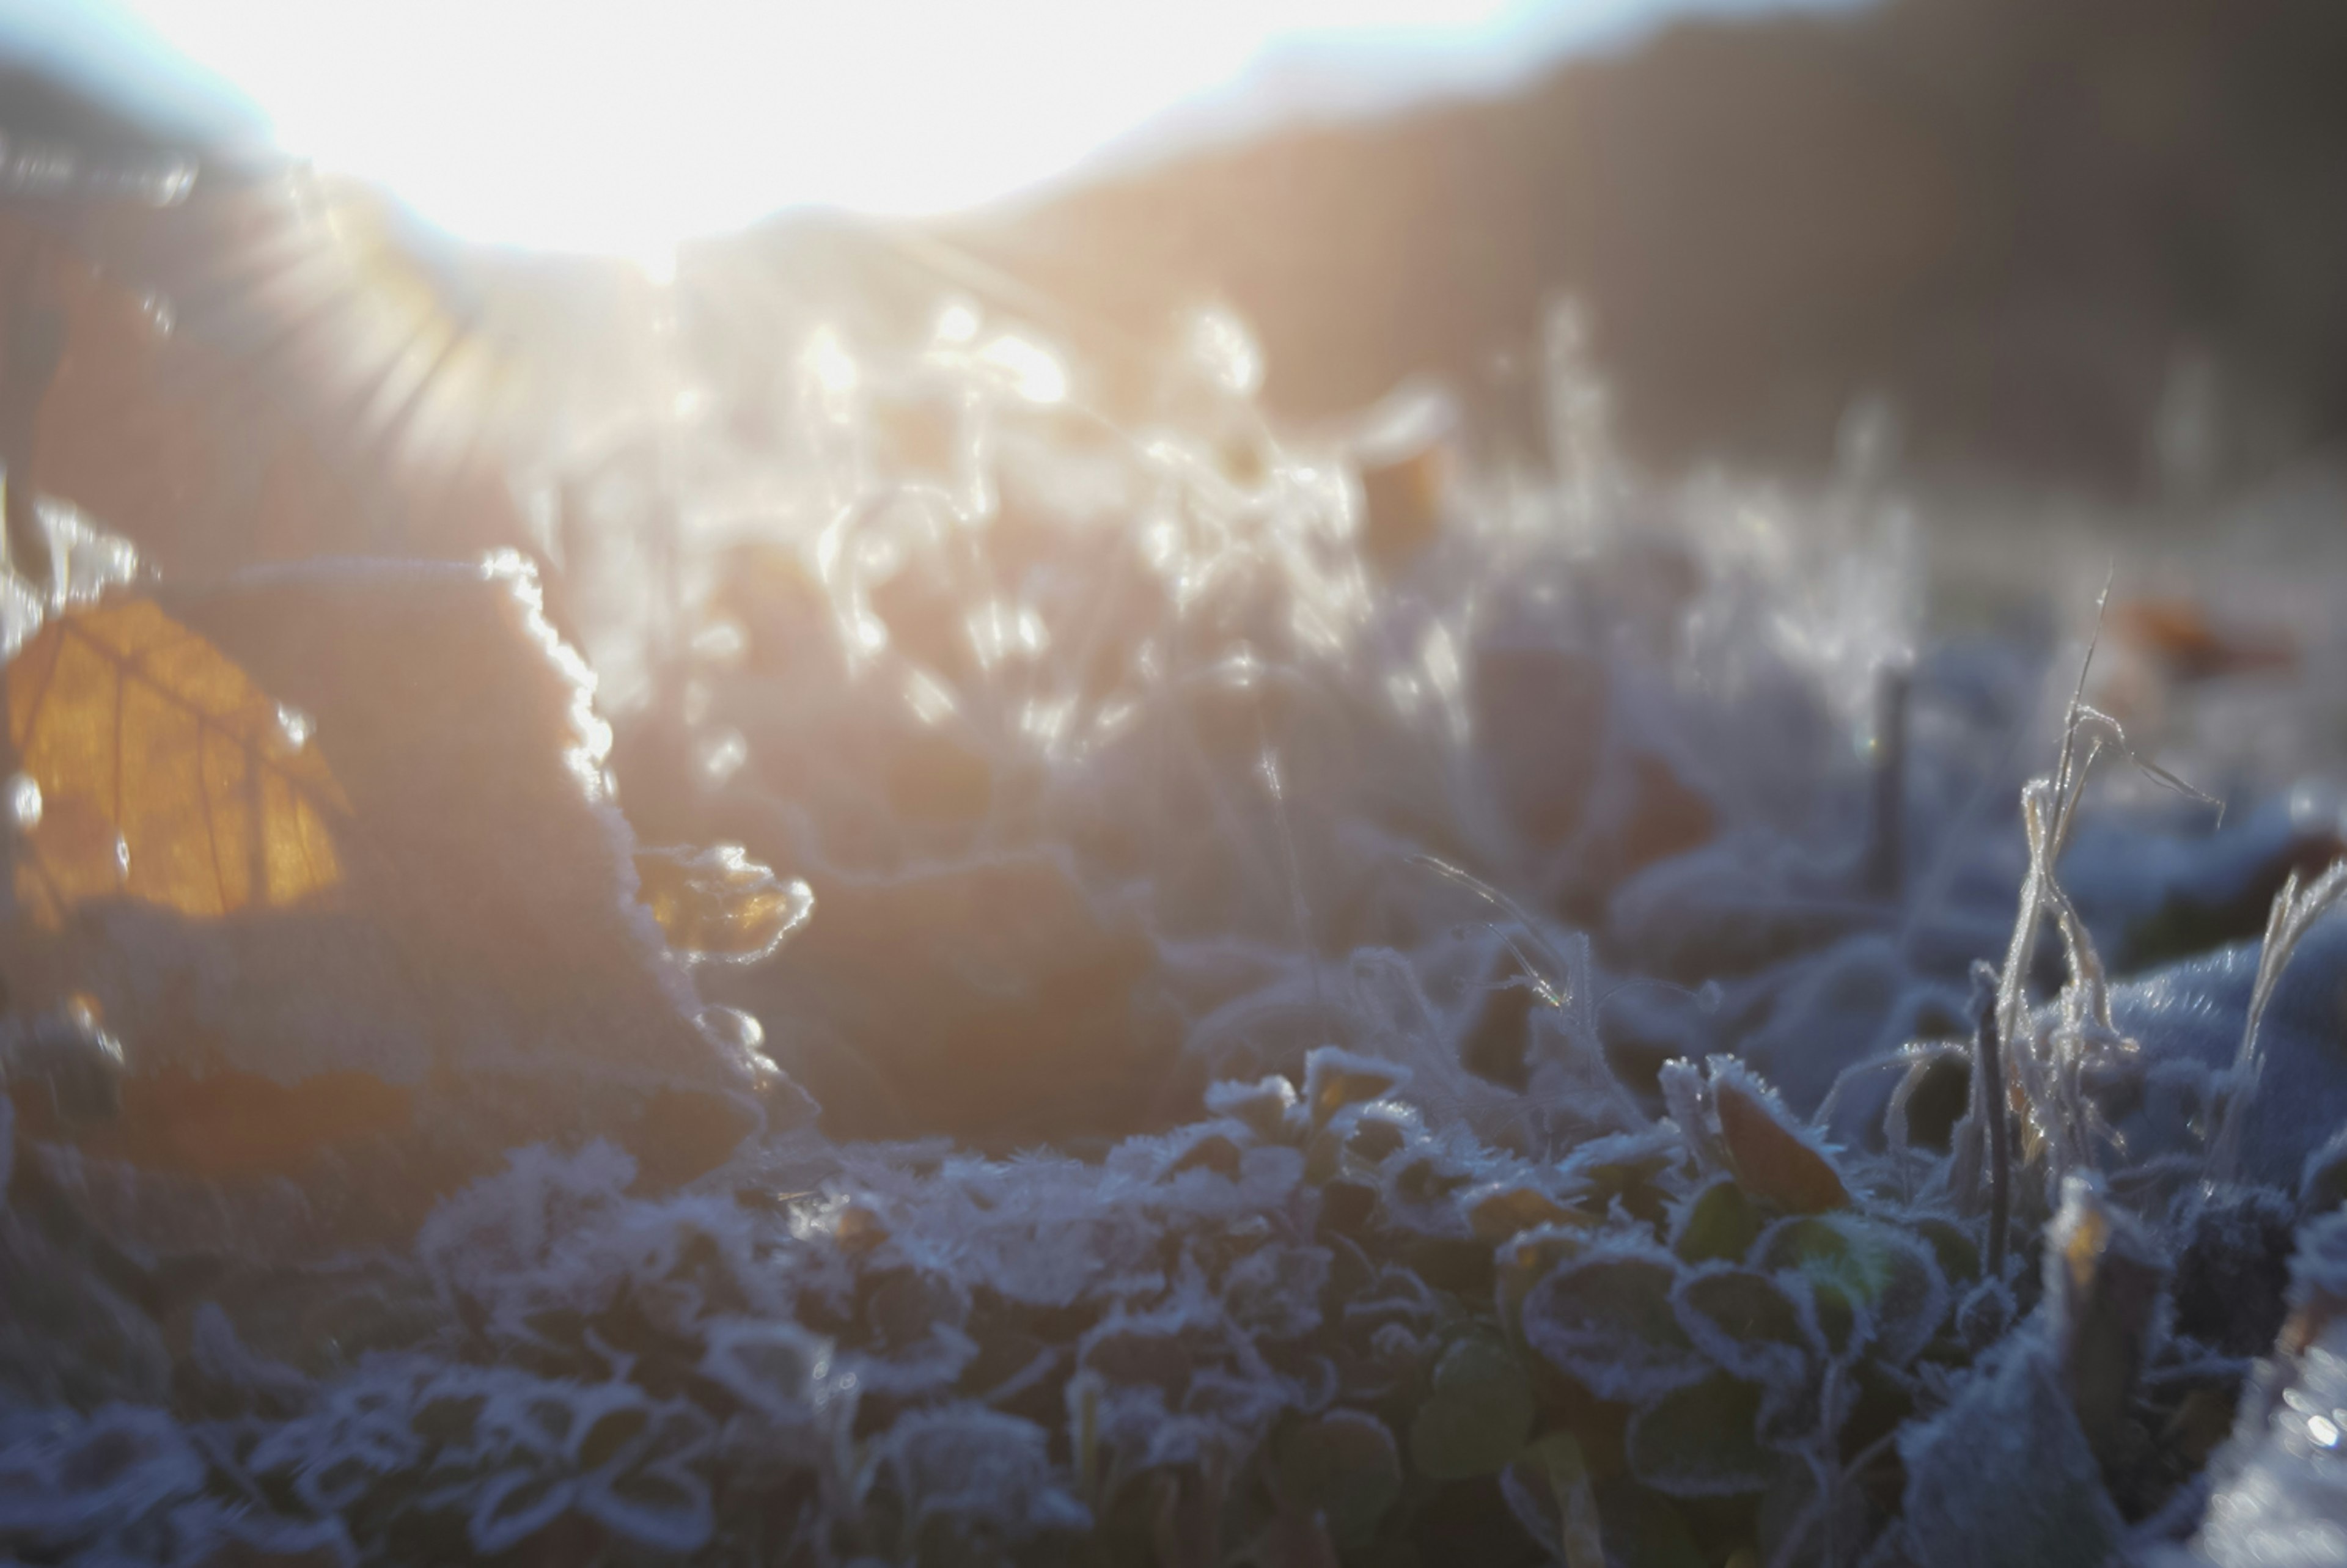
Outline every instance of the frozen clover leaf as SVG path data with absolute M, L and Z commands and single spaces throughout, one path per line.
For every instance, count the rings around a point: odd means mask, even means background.
M 1655 1245 L 1633 1239 L 1614 1238 L 1594 1244 L 1548 1273 L 1528 1292 L 1522 1307 L 1522 1336 L 1532 1348 L 1601 1399 L 1636 1402 L 1697 1379 L 1706 1370 L 1703 1358 L 1672 1311 L 1671 1300 L 1682 1269 L 1676 1259 Z
M 108 1405 L 86 1417 L 69 1411 L 11 1412 L 0 1419 L 0 1548 L 32 1553 L 60 1550 L 200 1491 L 205 1480 L 205 1465 L 179 1426 L 163 1411 L 128 1405 Z
M 1733 1377 L 1780 1389 L 1799 1385 L 1823 1361 L 1824 1348 L 1809 1294 L 1797 1287 L 1789 1291 L 1776 1277 L 1758 1271 L 1714 1265 L 1690 1270 L 1679 1279 L 1671 1305 L 1693 1345 Z
M 997 1554 L 980 1550 L 987 1542 L 999 1545 L 1002 1560 L 1014 1560 L 1018 1549 L 1054 1534 L 1089 1528 L 1092 1515 L 1059 1481 L 1049 1459 L 1047 1433 L 1033 1422 L 964 1403 L 905 1415 L 875 1443 L 862 1490 L 867 1501 L 881 1501 L 897 1522 L 896 1535 L 904 1556 L 943 1562 L 985 1561 Z
M 1817 1324 L 1837 1356 L 1870 1343 L 1876 1355 L 1895 1365 L 1904 1364 L 1928 1343 L 1946 1314 L 1949 1293 L 1931 1245 L 1892 1225 L 1847 1214 L 1781 1220 L 1756 1244 L 1751 1261 L 1760 1269 L 1795 1272 L 1808 1283 L 1813 1296 Z
M 652 1460 L 610 1475 L 598 1474 L 582 1480 L 575 1494 L 578 1509 L 622 1540 L 661 1554 L 682 1554 L 695 1552 L 710 1540 L 715 1522 L 710 1486 L 701 1477 L 681 1465 Z
M 840 1398 L 853 1404 L 853 1386 L 835 1390 L 831 1371 L 831 1344 L 792 1323 L 732 1318 L 712 1324 L 705 1336 L 706 1352 L 698 1370 L 749 1408 L 774 1420 L 788 1422 L 805 1419 L 828 1399 Z

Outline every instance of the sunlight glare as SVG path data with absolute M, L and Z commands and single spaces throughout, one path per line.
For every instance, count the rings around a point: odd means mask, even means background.
M 922 215 L 965 209 L 1050 179 L 1159 112 L 1230 79 L 1271 43 L 1305 35 L 1451 37 L 1497 24 L 1527 0 L 1143 0 L 1107 5 L 1079 0 L 856 0 L 825 5 L 712 0 L 123 0 L 171 46 L 237 87 L 270 118 L 281 145 L 327 169 L 383 182 L 432 220 L 469 239 L 659 259 L 679 241 L 733 229 L 787 206 L 832 205 L 876 214 Z

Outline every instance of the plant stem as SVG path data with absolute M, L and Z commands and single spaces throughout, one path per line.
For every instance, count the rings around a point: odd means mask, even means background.
M 1985 1119 L 1990 1191 L 1987 1277 L 2001 1280 L 2007 1242 L 2011 1180 L 2008 1120 L 1995 972 L 1983 963 L 1975 966 L 1975 1032 L 1974 1070 L 1984 1090 L 1977 1102 Z

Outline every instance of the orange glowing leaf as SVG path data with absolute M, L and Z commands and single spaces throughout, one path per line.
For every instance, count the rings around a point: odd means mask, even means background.
M 716 960 L 749 964 L 769 958 L 809 918 L 815 900 L 805 881 L 783 881 L 768 866 L 749 859 L 740 845 L 723 845 L 702 851 L 677 848 L 639 849 L 633 858 L 639 879 L 639 900 L 650 909 L 675 952 L 688 962 Z
M 350 816 L 350 804 L 322 755 L 304 743 L 302 722 L 257 688 L 237 663 L 148 600 L 119 600 L 54 620 L 29 641 L 5 672 L 10 741 L 20 773 L 38 788 L 37 819 L 26 811 L 14 876 L 18 906 L 37 923 L 54 929 L 83 901 L 117 898 L 156 906 L 191 918 L 212 918 L 247 908 L 284 908 L 317 897 L 343 881 L 334 830 Z

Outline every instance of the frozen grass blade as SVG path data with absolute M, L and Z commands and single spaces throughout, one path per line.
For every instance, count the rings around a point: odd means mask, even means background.
M 2071 837 L 2093 764 L 2106 750 L 2116 751 L 2160 786 L 2222 812 L 2222 804 L 2133 752 L 2117 720 L 2086 703 L 2085 696 L 2112 584 L 2107 578 L 2097 601 L 2096 624 L 2068 706 L 2055 770 L 2024 784 L 2020 804 L 2028 856 L 2016 917 L 1999 980 L 1995 1022 L 2004 1073 L 2024 1091 L 2034 1148 L 2023 1153 L 2045 1154 L 2045 1192 L 2052 1194 L 2066 1173 L 2093 1166 L 2094 1141 L 2118 1143 L 2081 1088 L 2082 1071 L 2095 1051 L 2127 1049 L 2111 1024 L 2106 977 L 2087 929 L 2057 877 L 2057 867 Z M 2042 926 L 2050 917 L 2062 938 L 2070 972 L 2055 1024 L 2041 1037 L 2031 1010 L 2026 979 Z M 1975 1124 L 1986 1128 L 1993 1086 L 1976 1073 L 1972 1105 Z M 1978 1173 L 1966 1189 L 1978 1194 Z
M 1565 1007 L 1569 997 L 1586 993 L 1586 954 L 1583 954 L 1583 968 L 1577 968 L 1543 936 L 1540 923 L 1512 898 L 1473 874 L 1430 854 L 1413 854 L 1409 861 L 1471 891 L 1508 915 L 1549 962 L 1557 979 L 1553 980 L 1527 961 L 1525 969 L 1543 1003 L 1560 1009 Z M 1522 950 L 1502 933 L 1520 962 L 1525 962 Z
M 2206 1175 L 2211 1183 L 2231 1182 L 2237 1174 L 2248 1107 L 2255 1095 L 2262 1066 L 2259 1032 L 2262 1018 L 2282 973 L 2297 948 L 2317 921 L 2347 897 L 2347 861 L 2335 862 L 2311 883 L 2301 886 L 2300 874 L 2293 870 L 2274 899 L 2260 948 L 2258 968 L 2219 1129 L 2210 1149 Z

